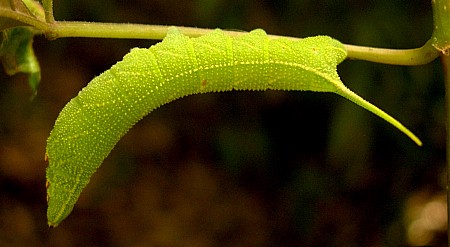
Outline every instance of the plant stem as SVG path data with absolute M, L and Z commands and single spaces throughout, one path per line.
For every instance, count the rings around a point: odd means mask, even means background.
M 373 62 L 395 65 L 405 65 L 409 66 L 414 65 L 421 65 L 426 64 L 432 61 L 438 57 L 439 53 L 433 45 L 430 39 L 426 44 L 419 48 L 413 49 L 400 49 L 402 50 L 388 49 L 376 48 L 360 46 L 350 45 L 345 45 L 347 49 L 349 58 L 363 60 Z
M 112 38 L 137 39 L 163 39 L 166 35 L 169 26 L 139 24 L 107 23 L 75 22 L 54 22 L 50 28 L 52 30 L 45 35 L 50 39 L 54 39 L 68 37 Z M 437 58 L 439 54 L 433 46 L 431 42 L 427 42 L 424 46 L 416 49 L 386 49 L 349 45 L 345 45 L 348 52 L 348 57 L 352 59 L 357 59 L 380 63 L 400 65 L 419 65 L 426 64 Z M 211 31 L 211 29 L 184 27 L 176 27 L 184 34 L 191 37 L 197 37 L 205 34 Z M 241 35 L 245 32 L 229 31 L 225 31 L 228 35 L 233 36 Z M 268 35 L 272 38 L 279 38 L 282 36 Z M 294 40 L 299 38 L 288 37 Z
M 440 52 L 445 55 L 450 55 L 450 0 L 433 0 L 432 3 L 433 14 L 434 30 L 431 39 L 433 43 L 432 45 Z
M 139 24 L 123 23 L 109 23 L 87 22 L 63 21 L 59 21 L 50 25 L 46 35 L 49 39 L 54 39 L 68 37 L 108 38 L 125 39 L 145 39 L 162 40 L 166 35 L 170 26 L 160 25 Z M 181 33 L 190 37 L 198 37 L 206 34 L 212 31 L 214 29 L 177 26 Z M 230 31 L 224 30 L 229 36 L 237 36 L 245 34 L 247 32 L 241 31 Z M 300 38 L 281 36 L 273 35 L 269 35 L 270 38 L 280 38 L 282 37 L 294 40 L 299 40 Z
M 450 184 L 450 177 L 448 174 L 450 174 L 450 118 L 450 57 L 445 55 L 441 55 L 441 60 L 443 68 L 444 73 L 445 93 L 445 99 L 446 121 L 446 148 L 447 168 L 447 219 L 450 223 L 450 214 L 448 205 L 450 205 L 450 192 L 449 188 Z M 447 232 L 447 236 L 450 236 L 450 227 L 448 227 Z M 450 247 L 450 241 L 447 245 Z
M 153 39 L 158 40 L 162 39 L 166 36 L 169 26 L 157 25 L 136 24 L 120 23 L 105 23 L 87 22 L 59 21 L 50 25 L 50 29 L 46 36 L 50 39 L 54 39 L 66 37 L 77 37 L 100 38 L 132 39 Z M 203 35 L 211 31 L 211 29 L 207 29 L 187 27 L 178 27 L 182 33 L 191 37 L 195 37 Z M 235 36 L 239 32 L 234 32 Z
M 46 31 L 50 31 L 50 26 L 46 23 L 41 21 L 35 17 L 19 12 L 14 11 L 11 9 L 4 8 L 0 7 L 0 16 L 3 22 L 8 22 L 12 25 L 6 25 L 5 27 L 2 25 L 3 28 L 6 28 L 18 26 L 31 26 L 35 28 L 37 34 L 38 33 L 45 33 Z M 4 24 L 6 23 L 1 23 Z
M 51 0 L 42 0 L 42 4 L 44 9 L 45 15 L 45 19 L 47 23 L 51 23 L 55 22 L 54 16 L 53 13 L 53 1 Z
M 5 8 L 0 8 L 0 17 L 5 17 L 23 24 L 35 27 L 38 33 L 44 33 L 48 39 L 53 40 L 58 38 L 69 37 L 106 38 L 135 39 L 153 39 L 160 40 L 165 37 L 169 26 L 156 25 L 118 23 L 75 22 L 73 21 L 55 21 L 52 11 L 52 0 L 43 0 L 46 21 L 45 22 L 27 15 Z M 348 58 L 353 59 L 357 59 L 380 63 L 400 65 L 420 65 L 428 63 L 438 57 L 438 52 L 431 46 L 435 44 L 429 41 L 422 47 L 415 49 L 386 49 L 349 45 L 345 45 L 348 52 Z M 211 29 L 187 27 L 177 27 L 182 33 L 190 37 L 197 37 L 205 34 L 211 31 Z M 241 35 L 246 32 L 228 31 L 223 31 L 232 36 L 236 36 Z M 279 38 L 283 36 L 269 35 L 270 38 Z M 288 37 L 284 37 L 295 40 L 300 38 Z
M 433 47 L 439 51 L 444 73 L 445 93 L 446 124 L 446 146 L 447 168 L 447 236 L 450 236 L 450 189 L 449 191 L 450 185 L 450 56 L 449 58 L 450 52 L 450 0 L 432 0 L 433 19 L 434 31 L 431 39 Z M 450 240 L 447 245 L 450 247 Z

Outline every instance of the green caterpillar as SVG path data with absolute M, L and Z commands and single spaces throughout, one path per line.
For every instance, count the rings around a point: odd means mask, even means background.
M 88 183 L 90 178 L 122 136 L 137 122 L 150 112 L 162 105 L 179 98 L 192 94 L 238 90 L 307 90 L 319 92 L 332 92 L 340 95 L 371 111 L 394 125 L 420 145 L 420 140 L 393 118 L 349 90 L 341 81 L 335 67 L 347 57 L 346 48 L 338 41 L 326 36 L 309 37 L 295 42 L 286 38 L 270 39 L 263 30 L 256 30 L 238 37 L 230 37 L 220 30 L 216 30 L 206 35 L 196 38 L 190 38 L 181 34 L 177 29 L 171 28 L 163 41 L 147 49 L 135 48 L 108 71 L 95 78 L 73 99 L 62 110 L 48 139 L 46 155 L 49 165 L 46 171 L 47 175 L 48 225 L 56 226 L 69 215 L 82 190 Z

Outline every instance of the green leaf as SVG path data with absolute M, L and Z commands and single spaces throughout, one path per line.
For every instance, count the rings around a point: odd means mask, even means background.
M 31 19 L 35 19 L 43 22 L 45 21 L 44 10 L 38 1 L 30 0 L 0 0 L 0 30 L 8 29 L 13 27 L 26 26 L 30 26 L 28 21 Z
M 33 0 L 22 0 L 23 3 L 26 7 L 31 15 L 42 21 L 45 21 L 45 16 L 44 9 L 41 4 L 37 1 Z
M 29 27 L 17 27 L 8 29 L 1 32 L 0 55 L 0 59 L 7 75 L 13 75 L 20 72 L 29 74 L 29 84 L 33 92 L 33 97 L 36 95 L 38 86 L 40 82 L 41 76 L 39 63 L 36 57 L 32 46 L 34 34 L 33 29 Z

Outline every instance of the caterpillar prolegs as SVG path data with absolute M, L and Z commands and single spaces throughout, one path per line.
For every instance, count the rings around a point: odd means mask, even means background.
M 420 140 L 396 120 L 345 87 L 336 71 L 336 66 L 348 56 L 345 47 L 338 41 L 326 36 L 311 37 L 296 41 L 284 38 L 270 39 L 263 30 L 259 29 L 238 37 L 230 37 L 220 30 L 216 30 L 206 35 L 196 38 L 190 38 L 181 34 L 177 29 L 172 27 L 164 40 L 148 49 L 135 48 L 109 70 L 95 78 L 73 99 L 62 110 L 48 139 L 46 155 L 49 165 L 46 171 L 47 175 L 48 222 L 49 226 L 56 226 L 69 215 L 82 190 L 88 183 L 90 178 L 118 141 L 134 124 L 156 108 L 171 101 L 192 94 L 238 90 L 306 90 L 320 92 L 333 92 L 350 100 L 381 117 L 395 126 L 420 145 Z

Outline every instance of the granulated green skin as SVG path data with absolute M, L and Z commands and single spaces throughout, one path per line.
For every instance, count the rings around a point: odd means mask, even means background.
M 190 38 L 181 34 L 175 29 L 171 29 L 163 41 L 147 49 L 135 48 L 113 67 L 94 79 L 73 99 L 62 110 L 48 139 L 46 154 L 49 164 L 47 170 L 48 222 L 49 226 L 56 226 L 69 215 L 82 190 L 88 183 L 90 178 L 123 135 L 137 122 L 150 112 L 162 105 L 184 96 L 201 93 L 237 90 L 305 90 L 321 92 L 333 92 L 341 95 L 380 116 L 379 109 L 354 94 L 343 85 L 336 71 L 336 66 L 346 58 L 346 50 L 340 42 L 326 36 L 318 36 L 295 41 L 282 38 L 270 40 L 263 30 L 256 30 L 238 37 L 229 37 L 220 29 L 198 38 Z

